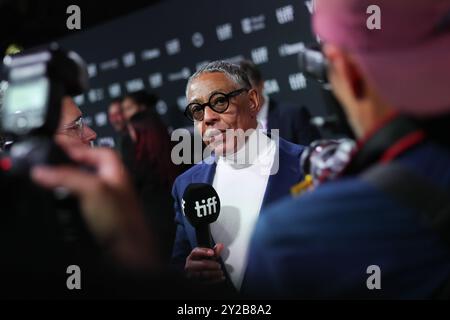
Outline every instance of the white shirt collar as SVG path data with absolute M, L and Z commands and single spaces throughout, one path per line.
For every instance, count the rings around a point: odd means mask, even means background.
M 260 123 L 258 125 L 248 137 L 246 143 L 236 152 L 232 154 L 227 155 L 223 157 L 219 157 L 219 163 L 227 164 L 231 166 L 236 169 L 246 168 L 255 164 L 259 163 L 258 159 L 267 155 L 270 151 L 270 147 L 272 142 L 270 138 L 265 134 L 263 129 Z

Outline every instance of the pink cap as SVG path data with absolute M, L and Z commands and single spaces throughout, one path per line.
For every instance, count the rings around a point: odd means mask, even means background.
M 450 0 L 317 0 L 313 22 L 315 31 L 324 43 L 333 43 L 351 52 L 372 84 L 382 97 L 401 112 L 419 116 L 431 116 L 450 112 Z M 367 21 L 373 12 L 367 13 L 367 8 L 372 5 L 379 6 L 381 15 L 381 30 L 367 28 Z

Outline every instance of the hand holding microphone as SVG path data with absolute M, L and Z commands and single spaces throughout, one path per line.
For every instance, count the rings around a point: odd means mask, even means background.
M 222 268 L 218 260 L 225 245 L 219 243 L 212 247 L 212 241 L 210 231 L 210 224 L 216 221 L 220 212 L 220 200 L 218 195 L 214 188 L 210 185 L 201 183 L 195 183 L 189 185 L 184 192 L 182 202 L 183 213 L 196 231 L 198 247 L 194 248 L 186 260 L 185 268 L 188 278 L 197 279 L 206 284 L 213 284 L 223 282 L 225 278 Z

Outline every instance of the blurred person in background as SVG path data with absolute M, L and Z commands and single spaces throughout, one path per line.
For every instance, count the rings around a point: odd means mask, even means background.
M 121 104 L 122 104 L 122 99 L 120 98 L 116 98 L 111 101 L 111 102 L 108 108 L 108 118 L 111 125 L 116 133 L 122 133 L 127 130 L 126 129 L 126 124 Z
M 113 128 L 116 134 L 115 142 L 115 147 L 118 152 L 122 155 L 122 152 L 124 141 L 128 139 L 128 134 L 127 123 L 124 116 L 122 109 L 122 98 L 115 98 L 110 104 L 108 108 L 108 116 L 109 122 Z
M 178 172 L 178 168 L 172 163 L 171 156 L 172 143 L 166 127 L 163 123 L 158 115 L 152 110 L 147 111 L 136 113 L 130 120 L 128 127 L 130 136 L 133 143 L 133 152 L 131 157 L 130 170 L 134 185 L 140 199 L 143 205 L 145 214 L 150 226 L 160 242 L 161 253 L 164 260 L 169 259 L 172 248 L 175 231 L 174 217 L 173 212 L 173 201 L 171 195 L 171 189 Z
M 123 97 L 121 106 L 123 115 L 125 122 L 126 130 L 122 137 L 121 141 L 121 145 L 119 151 L 124 162 L 126 166 L 129 170 L 133 170 L 133 163 L 134 147 L 132 139 L 130 135 L 130 119 L 135 115 L 141 112 L 149 110 L 153 111 L 158 98 L 154 95 L 149 93 L 144 90 L 133 92 L 134 93 L 129 93 Z
M 130 121 L 131 117 L 137 113 L 147 110 L 153 110 L 158 100 L 157 96 L 149 93 L 144 90 L 126 94 L 122 101 L 122 110 L 125 121 Z
M 323 51 L 328 61 L 328 76 L 334 93 L 341 103 L 351 127 L 359 140 L 358 149 L 339 179 L 319 186 L 311 193 L 279 203 L 262 214 L 254 233 L 249 259 L 250 293 L 256 296 L 293 298 L 392 298 L 397 299 L 450 298 L 450 136 L 447 131 L 450 126 L 450 58 L 450 0 L 404 0 L 318 0 L 313 20 L 316 33 L 323 42 Z M 367 9 L 374 4 L 381 8 L 381 29 L 369 29 Z
M 308 145 L 315 140 L 320 139 L 320 134 L 317 128 L 310 124 L 311 115 L 306 107 L 284 102 L 279 102 L 267 95 L 264 91 L 264 79 L 260 70 L 250 60 L 244 60 L 239 63 L 241 67 L 247 75 L 253 88 L 257 91 L 261 101 L 261 109 L 258 114 L 257 119 L 264 130 L 278 129 L 280 137 L 292 143 L 303 145 Z

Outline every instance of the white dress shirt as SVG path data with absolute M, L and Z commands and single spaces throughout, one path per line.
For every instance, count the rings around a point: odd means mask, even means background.
M 226 157 L 219 157 L 213 182 L 213 186 L 219 195 L 221 204 L 221 210 L 218 220 L 211 225 L 211 233 L 215 243 L 223 243 L 225 248 L 221 255 L 228 273 L 236 289 L 240 290 L 246 267 L 250 239 L 261 209 L 270 173 L 276 153 L 276 144 L 264 134 L 260 125 L 248 138 L 244 146 L 234 154 Z

